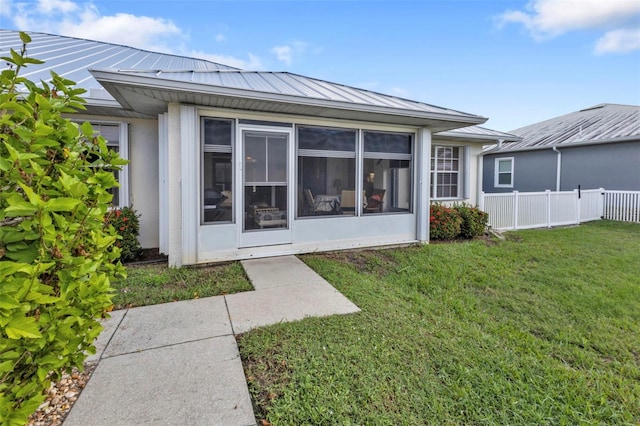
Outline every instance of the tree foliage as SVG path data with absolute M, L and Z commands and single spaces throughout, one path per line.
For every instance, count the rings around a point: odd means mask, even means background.
M 118 185 L 112 171 L 126 163 L 108 148 L 104 139 L 95 135 L 89 122 L 78 126 L 62 116 L 84 108 L 81 89 L 74 87 L 74 83 L 51 72 L 51 81 L 36 84 L 18 75 L 23 67 L 42 62 L 25 55 L 30 38 L 26 33 L 20 33 L 23 45 L 20 52 L 10 50 L 10 56 L 1 58 L 10 65 L 0 75 L 0 424 L 22 424 L 44 399 L 44 393 L 51 380 L 56 380 L 63 369 L 81 367 L 88 353 L 96 353 L 92 343 L 101 331 L 99 319 L 110 309 L 112 293 L 110 279 L 125 272 L 117 260 L 120 251 L 114 246 L 117 236 L 114 229 L 104 221 L 112 196 L 108 190 Z

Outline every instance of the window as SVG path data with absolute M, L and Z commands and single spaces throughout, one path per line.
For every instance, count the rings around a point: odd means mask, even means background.
M 128 138 L 127 125 L 124 123 L 91 123 L 93 128 L 94 132 L 102 136 L 107 142 L 107 146 L 112 150 L 119 153 L 120 157 L 124 159 L 128 159 Z M 113 171 L 113 173 L 120 186 L 111 188 L 109 192 L 113 194 L 112 203 L 113 207 L 124 207 L 129 206 L 128 168 L 126 164 L 122 169 Z
M 462 181 L 463 147 L 447 146 L 441 146 L 433 145 L 431 153 L 431 177 L 430 190 L 432 199 L 448 199 L 463 198 L 462 185 Z
M 233 122 L 229 120 L 202 118 L 201 124 L 203 145 L 202 188 L 202 213 L 203 223 L 229 223 L 233 221 L 233 159 L 232 155 L 233 127 Z
M 413 138 L 411 134 L 390 133 L 365 131 L 363 137 L 364 146 L 363 153 L 363 190 L 365 198 L 363 202 L 365 214 L 396 212 L 411 212 L 412 174 L 412 158 Z
M 298 199 L 297 213 L 298 217 L 321 216 L 340 214 L 355 215 L 355 206 L 356 134 L 356 130 L 300 126 L 297 130 L 298 152 Z
M 494 184 L 495 187 L 513 187 L 513 167 L 514 157 L 508 158 L 496 158 L 495 161 Z

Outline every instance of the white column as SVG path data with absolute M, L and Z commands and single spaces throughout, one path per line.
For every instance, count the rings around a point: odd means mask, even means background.
M 197 260 L 197 238 L 199 210 L 200 210 L 199 184 L 200 157 L 199 152 L 200 146 L 197 131 L 197 119 L 196 108 L 192 106 L 180 106 L 180 113 L 181 182 L 182 234 L 182 264 L 195 264 Z
M 167 186 L 167 196 L 168 248 L 167 253 L 169 266 L 178 267 L 182 266 L 182 220 L 181 171 L 181 153 L 180 108 L 180 104 L 170 103 L 168 107 L 167 132 Z
M 430 189 L 430 172 L 431 138 L 431 130 L 425 127 L 419 130 L 416 146 L 415 160 L 417 188 L 416 205 L 416 218 L 417 224 L 416 226 L 417 240 L 424 243 L 429 242 L 429 222 L 430 200 L 429 187 Z
M 169 210 L 168 191 L 168 175 L 169 171 L 168 158 L 168 113 L 163 113 L 158 115 L 158 153 L 159 189 L 158 210 L 159 232 L 159 249 L 160 253 L 167 254 L 169 249 L 168 233 L 169 227 L 169 221 L 168 214 Z

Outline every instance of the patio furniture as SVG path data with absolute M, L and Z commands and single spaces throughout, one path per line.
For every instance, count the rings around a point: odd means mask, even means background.
M 262 229 L 265 227 L 283 227 L 287 225 L 287 212 L 274 207 L 269 207 L 265 208 L 256 208 L 253 213 L 256 225 Z
M 309 208 L 313 214 L 330 214 L 336 212 L 340 204 L 339 196 L 335 195 L 319 195 L 314 197 L 310 189 L 304 189 L 305 199 L 307 203 Z
M 384 196 L 387 190 L 383 189 L 374 189 L 372 194 L 367 200 L 367 204 L 365 208 L 365 213 L 382 213 L 383 210 Z

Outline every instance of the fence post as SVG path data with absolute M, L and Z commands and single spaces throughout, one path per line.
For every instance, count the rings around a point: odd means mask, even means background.
M 548 190 L 545 190 L 546 199 L 547 219 L 547 227 L 551 229 L 551 191 L 547 189 Z
M 480 197 L 478 201 L 479 209 L 482 211 L 484 211 L 484 203 L 485 193 L 484 191 L 480 191 Z
M 601 198 L 600 196 L 599 201 L 600 205 L 598 206 L 601 220 L 604 219 L 605 213 L 605 192 L 604 188 L 599 188 L 600 194 L 601 192 Z
M 574 189 L 574 193 L 576 202 L 576 224 L 579 225 L 581 221 L 580 219 L 581 211 L 581 206 L 580 189 Z
M 514 197 L 514 214 L 513 219 L 514 229 L 518 230 L 518 210 L 519 208 L 518 191 L 513 191 Z

